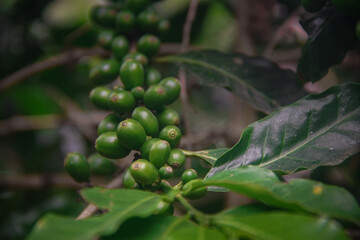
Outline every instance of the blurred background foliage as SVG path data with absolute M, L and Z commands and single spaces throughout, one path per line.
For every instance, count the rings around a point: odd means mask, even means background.
M 49 211 L 72 216 L 76 216 L 85 206 L 75 190 L 78 186 L 63 173 L 63 159 L 67 152 L 78 151 L 88 155 L 94 152 L 94 141 L 83 133 L 94 131 L 98 122 L 107 114 L 94 108 L 88 100 L 88 94 L 92 87 L 88 80 L 89 69 L 98 61 L 100 57 L 84 57 L 77 62 L 44 71 L 0 93 L 0 205 L 0 239 L 23 239 L 36 221 L 42 214 Z M 304 13 L 300 7 L 300 0 L 254 0 L 250 1 L 222 0 L 201 0 L 191 34 L 192 46 L 199 48 L 209 48 L 227 52 L 244 52 L 251 55 L 265 55 L 285 68 L 295 70 L 306 35 L 297 21 L 283 34 L 270 53 L 265 54 L 270 42 L 279 28 L 293 15 L 299 16 Z M 0 79 L 30 64 L 75 48 L 91 48 L 96 46 L 96 37 L 100 29 L 89 22 L 89 10 L 93 5 L 107 2 L 98 0 L 0 0 Z M 187 149 L 201 149 L 215 147 L 230 147 L 237 141 L 243 128 L 263 115 L 259 113 L 224 89 L 199 86 L 193 78 L 189 76 L 188 85 L 190 125 L 193 134 L 191 138 L 184 137 L 183 147 Z M 325 182 L 344 186 L 360 200 L 358 156 L 354 156 L 339 167 L 320 167 L 311 174 L 314 178 Z M 161 40 L 166 43 L 180 43 L 189 0 L 165 0 L 157 3 L 156 9 L 161 16 L 170 19 L 172 26 L 170 32 Z M 359 54 L 351 52 L 342 65 L 336 67 L 314 87 L 321 91 L 337 83 L 359 79 Z M 221 195 L 211 194 L 200 203 L 204 212 L 212 212 L 245 200 L 238 199 L 232 196 L 225 198 Z M 191 164 L 201 175 L 205 175 L 209 166 L 202 162 L 195 161 Z M 74 110 L 91 118 L 90 123 L 71 117 Z M 178 101 L 174 106 L 179 112 L 181 107 Z M 169 71 L 164 74 L 176 75 L 176 72 Z M 100 184 L 109 179 L 99 179 Z M 214 130 L 213 134 L 201 136 Z

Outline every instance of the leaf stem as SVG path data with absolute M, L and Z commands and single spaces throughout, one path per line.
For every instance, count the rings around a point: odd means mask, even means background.
M 207 216 L 193 207 L 183 196 L 182 197 L 180 193 L 176 195 L 176 199 L 183 205 L 190 215 L 194 217 L 199 223 L 199 224 L 207 226 L 208 224 L 209 226 L 209 220 Z

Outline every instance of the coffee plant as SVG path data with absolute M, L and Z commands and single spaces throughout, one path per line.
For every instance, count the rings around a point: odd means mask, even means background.
M 88 75 L 88 84 L 93 87 L 89 94 L 89 100 L 96 108 L 109 112 L 98 125 L 94 152 L 87 157 L 81 151 L 68 153 L 64 160 L 64 171 L 84 187 L 78 192 L 82 200 L 88 205 L 77 219 L 52 213 L 48 213 L 41 217 L 28 235 L 27 239 L 197 239 L 350 239 L 360 226 L 360 209 L 356 198 L 345 188 L 305 178 L 290 179 L 285 176 L 325 166 L 339 165 L 352 156 L 356 158 L 360 151 L 360 84 L 355 81 L 333 86 L 320 93 L 309 94 L 304 85 L 317 82 L 328 73 L 329 68 L 342 62 L 347 52 L 359 46 L 360 34 L 360 2 L 356 0 L 343 1 L 337 0 L 302 0 L 301 5 L 305 12 L 300 23 L 309 36 L 302 49 L 296 72 L 281 68 L 275 63 L 263 57 L 253 57 L 240 53 L 225 53 L 214 50 L 193 50 L 171 55 L 159 55 L 164 37 L 171 32 L 170 21 L 160 16 L 154 5 L 158 1 L 142 0 L 118 0 L 91 8 L 90 16 L 92 24 L 101 30 L 97 35 L 97 43 L 107 53 L 107 57 L 94 64 Z M 230 148 L 215 148 L 193 151 L 179 146 L 187 134 L 182 115 L 175 110 L 174 105 L 185 102 L 179 100 L 187 89 L 182 77 L 168 74 L 174 68 L 196 78 L 197 84 L 211 88 L 221 87 L 227 89 L 259 111 L 262 118 L 245 127 L 237 143 Z M 250 204 L 244 204 L 210 214 L 200 210 L 195 203 L 209 196 L 211 191 L 221 195 L 231 192 L 241 194 L 252 200 Z M 92 182 L 93 176 L 115 176 L 113 181 L 120 181 L 119 185 L 98 186 Z M 191 162 L 200 162 L 211 169 L 192 167 Z M 118 162 L 129 162 L 125 167 Z

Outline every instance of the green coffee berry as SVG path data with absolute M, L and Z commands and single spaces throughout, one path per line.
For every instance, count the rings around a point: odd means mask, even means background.
M 131 88 L 131 93 L 134 97 L 136 101 L 138 101 L 142 100 L 145 93 L 145 92 L 144 88 L 143 88 L 139 86 L 137 87 L 136 87 L 132 89 Z
M 173 125 L 168 125 L 161 130 L 159 134 L 159 138 L 164 140 L 168 142 L 172 148 L 176 147 L 180 142 L 181 138 L 181 132 L 179 128 Z
M 160 45 L 160 41 L 156 36 L 148 34 L 141 36 L 137 43 L 137 50 L 141 52 L 150 58 L 150 57 L 154 56 L 158 52 Z
M 159 21 L 159 17 L 158 16 L 154 11 L 144 10 L 138 15 L 137 22 L 139 28 L 144 32 L 150 32 L 148 33 L 155 32 L 157 29 L 157 25 Z
M 109 94 L 108 99 L 108 106 L 114 111 L 119 114 L 123 114 L 128 112 L 132 110 L 135 106 L 136 102 L 135 99 L 131 93 L 127 91 L 123 90 L 114 90 Z
M 144 95 L 144 103 L 146 107 L 152 110 L 159 110 L 163 108 L 166 104 L 167 98 L 166 93 L 164 87 L 159 84 L 153 84 L 155 85 L 151 85 L 146 91 Z
M 170 148 L 171 150 L 169 143 L 163 140 L 159 140 L 159 141 L 153 143 L 149 153 L 149 160 L 156 168 L 160 168 L 166 164 L 164 163 L 166 163 L 170 153 Z
M 152 138 L 147 140 L 146 141 L 143 145 L 142 145 L 140 150 L 141 154 L 141 157 L 145 159 L 149 159 L 149 154 L 152 147 L 155 142 L 160 141 L 162 140 L 158 138 Z
M 97 151 L 101 156 L 112 159 L 117 159 L 122 158 L 126 156 L 130 153 L 130 150 L 124 147 L 119 141 L 116 135 L 116 132 L 106 132 L 102 134 L 96 139 L 95 146 L 95 147 Z
M 185 184 L 190 181 L 195 179 L 199 176 L 197 176 L 197 172 L 193 169 L 188 169 L 184 171 L 181 177 L 182 183 Z
M 185 154 L 179 149 L 174 148 L 176 149 L 171 149 L 168 160 L 167 159 L 168 166 L 169 164 L 172 168 L 177 169 L 184 165 L 186 158 Z
M 97 175 L 108 176 L 113 174 L 117 169 L 115 164 L 113 160 L 106 158 L 102 157 L 100 154 L 96 153 L 94 154 L 92 154 L 88 159 L 90 166 L 91 173 Z
M 116 31 L 123 34 L 126 34 L 132 31 L 135 25 L 136 19 L 135 15 L 131 12 L 131 11 L 125 10 L 118 12 L 115 18 L 115 21 Z
M 100 135 L 106 132 L 112 131 L 115 132 L 118 125 L 123 119 L 117 114 L 113 113 L 112 113 L 108 115 L 99 123 L 97 130 L 98 135 Z
M 144 80 L 144 71 L 142 65 L 138 62 L 134 60 L 127 60 L 121 65 L 120 70 L 120 77 L 122 82 L 123 82 L 125 89 L 130 90 L 135 87 L 140 86 L 143 84 Z
M 131 174 L 136 181 L 136 182 L 147 185 L 150 185 L 158 180 L 158 172 L 156 168 L 148 161 L 144 159 L 140 159 L 135 161 L 131 164 L 130 169 Z
M 186 183 L 182 188 L 182 196 L 183 196 L 189 199 L 199 199 L 205 196 L 207 192 L 206 188 L 203 184 L 202 180 L 200 179 L 195 179 Z M 198 187 L 193 190 L 190 191 L 190 189 L 197 185 Z
M 119 69 L 120 67 L 120 63 L 114 59 L 109 59 L 103 61 L 94 67 L 90 72 L 89 77 L 92 82 L 97 85 L 101 84 L 105 84 L 109 83 L 113 81 L 117 78 Z
M 168 125 L 178 125 L 180 122 L 180 117 L 178 113 L 174 110 L 170 108 L 164 108 L 156 114 L 156 116 L 158 120 L 160 128 L 162 128 Z
M 137 184 L 135 180 L 132 176 L 130 172 L 130 168 L 127 168 L 127 169 L 124 174 L 123 179 L 123 184 L 124 188 L 130 189 L 134 189 L 135 188 Z
M 170 29 L 171 25 L 169 21 L 165 19 L 163 19 L 159 21 L 158 24 L 157 28 L 157 32 L 162 35 L 167 34 Z
M 146 86 L 148 86 L 156 84 L 160 82 L 161 80 L 161 73 L 155 68 L 150 67 L 146 69 L 145 78 L 145 82 Z
M 92 89 L 89 95 L 89 98 L 92 103 L 96 106 L 102 109 L 110 109 L 108 105 L 108 98 L 111 92 L 111 91 L 109 88 L 105 87 L 97 87 L 93 89 Z
M 170 203 L 164 201 L 160 201 L 157 206 L 156 210 L 155 210 L 154 214 L 165 215 L 173 215 L 174 209 L 173 205 Z
M 120 143 L 127 148 L 133 150 L 138 149 L 145 143 L 146 139 L 146 134 L 145 130 L 141 124 L 137 121 L 134 119 L 129 118 L 121 122 L 120 123 L 117 128 L 117 136 Z
M 124 56 L 128 53 L 129 49 L 129 43 L 125 36 L 118 36 L 114 38 L 111 44 L 111 46 L 112 52 L 116 59 L 117 59 L 120 61 L 122 60 Z
M 123 61 L 125 61 L 129 59 L 134 60 L 142 64 L 143 67 L 147 66 L 149 61 L 148 62 L 148 58 L 143 54 L 139 52 L 131 52 L 133 53 L 128 53 L 128 54 L 124 56 Z
M 158 134 L 159 128 L 158 120 L 157 119 L 153 113 L 148 109 L 144 107 L 138 107 L 134 109 L 132 113 L 132 118 L 138 121 L 144 128 L 146 132 L 146 135 L 154 137 Z
M 102 6 L 96 6 L 94 7 L 93 7 L 90 13 L 91 20 L 97 24 L 103 27 L 105 27 L 112 28 L 115 24 L 115 17 L 117 13 L 118 12 L 114 9 L 108 7 Z
M 173 177 L 174 176 L 174 172 L 173 168 L 167 165 L 164 166 L 159 169 L 159 176 L 163 179 L 168 179 Z
M 114 40 L 115 34 L 113 31 L 109 30 L 105 30 L 101 32 L 100 32 L 98 36 L 98 42 L 103 48 L 107 49 L 111 49 L 113 38 Z
M 73 153 L 68 153 L 64 161 L 64 165 L 65 169 L 68 173 L 75 181 L 80 182 L 88 182 L 90 177 L 90 167 L 88 162 L 83 154 L 76 152 L 71 152 Z
M 173 77 L 169 77 L 162 80 L 161 79 L 160 85 L 163 86 L 166 92 L 166 101 L 167 105 L 170 104 L 176 100 L 177 100 L 180 94 L 181 88 L 180 82 L 175 78 Z

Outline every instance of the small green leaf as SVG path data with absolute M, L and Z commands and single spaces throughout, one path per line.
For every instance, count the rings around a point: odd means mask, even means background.
M 120 189 L 110 189 L 93 188 L 83 190 L 82 194 L 85 199 L 90 202 L 101 208 L 110 211 L 99 216 L 95 216 L 81 220 L 76 220 L 71 218 L 49 214 L 46 215 L 38 221 L 27 239 L 41 240 L 44 239 L 61 240 L 65 239 L 69 240 L 88 239 L 90 240 L 97 236 L 113 234 L 124 221 L 132 217 L 146 217 L 151 215 L 156 210 L 157 206 L 161 199 L 159 195 L 143 191 Z
M 220 148 L 216 149 L 211 149 L 207 150 L 195 151 L 181 150 L 187 157 L 191 158 L 195 158 L 202 159 L 208 162 L 209 164 L 214 165 L 215 161 L 224 153 L 230 149 L 227 148 Z
M 301 240 L 305 239 L 310 240 L 317 240 L 321 239 L 332 240 L 349 239 L 341 226 L 334 221 L 321 217 L 319 218 L 307 215 L 281 212 L 255 213 L 241 211 L 243 207 L 238 207 L 225 213 L 214 216 L 214 224 L 222 227 L 226 227 L 236 232 L 238 236 L 267 240 L 271 239 L 282 240 Z
M 182 54 L 158 58 L 156 62 L 163 62 L 176 63 L 180 65 L 190 72 L 198 76 L 200 84 L 213 87 L 223 87 L 230 90 L 253 106 L 255 108 L 266 113 L 270 113 L 279 107 L 289 104 L 305 95 L 301 85 L 296 79 L 295 73 L 288 70 L 280 69 L 279 66 L 261 57 L 248 57 L 242 54 L 227 54 L 216 51 L 208 50 L 201 50 Z
M 208 177 L 225 170 L 231 169 L 250 164 L 260 167 L 282 172 L 289 174 L 304 169 L 313 169 L 322 165 L 336 165 L 341 163 L 347 158 L 360 151 L 360 84 L 350 83 L 333 87 L 320 94 L 314 95 L 310 95 L 276 112 L 271 115 L 248 126 L 243 132 L 240 140 L 234 147 L 220 157 L 209 172 Z
M 215 186 L 225 188 L 245 195 L 275 207 L 300 211 L 300 210 L 326 216 L 333 217 L 353 222 L 360 225 L 360 209 L 357 202 L 351 194 L 341 187 L 333 186 L 310 180 L 299 179 L 293 180 L 288 183 L 280 182 L 275 174 L 269 170 L 252 166 L 248 166 L 240 168 L 234 169 L 221 172 L 203 181 L 206 186 Z
M 344 58 L 347 51 L 353 49 L 357 42 L 355 32 L 356 18 L 344 15 L 332 8 L 327 8 L 322 11 L 302 22 L 302 24 L 309 36 L 308 40 L 302 50 L 302 55 L 299 61 L 297 72 L 297 74 L 303 82 L 311 81 L 316 82 L 326 75 L 330 66 L 341 63 Z

